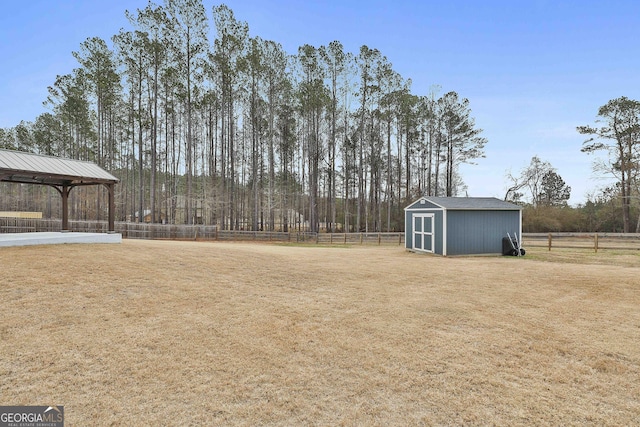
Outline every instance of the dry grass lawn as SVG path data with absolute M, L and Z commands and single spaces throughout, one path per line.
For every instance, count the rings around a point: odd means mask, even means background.
M 127 241 L 119 245 L 76 245 L 0 248 L 0 405 L 65 405 L 66 426 L 139 425 L 544 425 L 631 425 L 640 422 L 640 257 L 631 254 L 620 266 L 614 261 L 594 265 L 592 256 L 574 263 L 567 254 L 558 261 L 541 249 L 524 258 L 444 258 L 410 253 L 399 247 L 313 247 L 228 243 Z

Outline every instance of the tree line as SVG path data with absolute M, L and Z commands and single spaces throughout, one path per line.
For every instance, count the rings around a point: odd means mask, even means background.
M 614 185 L 597 191 L 590 195 L 586 203 L 575 206 L 569 206 L 568 201 L 571 195 L 571 188 L 562 178 L 549 161 L 543 160 L 538 156 L 533 156 L 529 164 L 520 170 L 519 174 L 507 173 L 507 189 L 503 199 L 522 206 L 523 210 L 523 232 L 623 232 L 621 209 L 621 201 Z
M 528 166 L 522 169 L 520 175 L 515 176 L 510 173 L 507 177 L 510 184 L 504 199 L 523 204 L 523 229 L 530 232 L 571 231 L 640 233 L 640 102 L 623 96 L 609 101 L 598 109 L 596 120 L 597 126 L 589 125 L 577 126 L 577 132 L 588 137 L 582 144 L 581 151 L 589 155 L 604 154 L 594 159 L 593 170 L 598 175 L 613 178 L 613 182 L 606 187 L 595 190 L 588 198 L 586 203 L 573 207 L 567 205 L 571 190 L 550 163 L 534 156 Z
M 363 45 L 357 53 L 346 52 L 338 40 L 321 47 L 302 45 L 295 54 L 287 54 L 279 43 L 250 35 L 248 23 L 238 20 L 227 5 L 217 5 L 207 12 L 201 0 L 168 0 L 126 14 L 131 28 L 121 30 L 108 41 L 94 36 L 84 41 L 73 54 L 79 65 L 70 74 L 57 76 L 44 103 L 49 111 L 28 122 L 0 131 L 0 147 L 93 161 L 122 180 L 117 187 L 117 220 L 219 225 L 223 229 L 271 230 L 388 231 L 404 229 L 403 207 L 421 195 L 454 196 L 464 191 L 464 182 L 458 171 L 461 164 L 482 157 L 486 140 L 474 123 L 469 101 L 453 91 L 441 94 L 436 86 L 429 94 L 416 95 L 411 92 L 411 79 L 402 77 L 380 51 Z M 92 209 L 102 216 L 107 203 L 98 201 L 97 206 L 75 203 L 73 208 L 80 218 Z M 51 205 L 51 197 L 32 197 L 37 209 Z
M 527 204 L 523 213 L 523 219 L 525 231 L 572 231 L 640 233 L 640 101 L 622 96 L 611 100 L 597 109 L 596 125 L 585 125 L 576 127 L 577 132 L 587 137 L 580 150 L 587 155 L 595 155 L 593 170 L 596 175 L 613 178 L 612 183 L 593 192 L 585 203 L 572 208 L 563 203 L 564 198 L 568 198 L 571 190 L 557 174 L 550 164 L 535 157 L 529 166 L 524 169 L 519 179 L 512 179 L 514 186 L 509 189 L 517 198 L 519 188 L 528 190 L 531 203 Z M 539 197 L 532 197 L 535 193 Z

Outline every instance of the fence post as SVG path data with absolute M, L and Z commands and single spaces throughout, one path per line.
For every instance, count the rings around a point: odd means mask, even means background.
M 346 246 L 347 242 L 347 234 L 345 231 L 344 236 L 344 243 Z
M 333 233 L 330 233 L 330 244 L 333 244 Z
M 551 251 L 552 243 L 552 235 L 550 232 L 548 235 L 548 251 Z
M 594 238 L 594 245 L 595 253 L 599 252 L 598 251 L 598 235 L 599 234 L 595 233 Z
M 363 233 L 360 233 L 360 243 L 362 246 L 363 242 Z
M 381 243 L 381 233 L 379 233 L 378 236 L 378 244 L 380 247 Z

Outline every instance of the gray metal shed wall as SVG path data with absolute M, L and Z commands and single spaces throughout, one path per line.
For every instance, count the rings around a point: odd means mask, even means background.
M 520 211 L 447 211 L 447 255 L 482 254 L 498 254 L 502 252 L 502 240 L 509 232 L 512 236 L 515 232 L 520 233 Z
M 412 211 L 405 210 L 405 248 L 409 249 L 413 249 L 413 241 L 412 236 L 413 230 Z
M 434 253 L 442 255 L 443 253 L 444 239 L 443 224 L 443 220 L 444 214 L 442 210 L 436 210 L 432 211 L 435 215 L 434 220 L 434 230 L 435 236 L 434 249 Z

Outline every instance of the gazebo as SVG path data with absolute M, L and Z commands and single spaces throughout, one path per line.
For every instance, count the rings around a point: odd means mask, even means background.
M 0 181 L 17 183 L 43 185 L 49 186 L 57 190 L 62 198 L 62 231 L 69 231 L 68 212 L 68 197 L 70 192 L 75 186 L 102 185 L 108 189 L 108 232 L 115 232 L 115 210 L 114 187 L 119 180 L 92 162 L 81 161 L 29 153 L 10 150 L 0 149 Z

